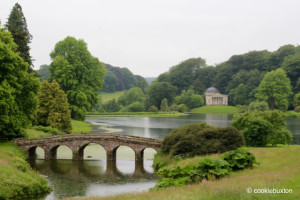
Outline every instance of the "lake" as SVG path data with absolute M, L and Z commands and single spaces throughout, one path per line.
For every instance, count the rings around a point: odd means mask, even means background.
M 153 157 L 156 152 L 152 149 L 146 149 L 144 155 L 145 159 L 143 164 L 135 163 L 133 150 L 128 147 L 121 146 L 117 151 L 117 163 L 106 162 L 106 153 L 103 147 L 95 144 L 91 144 L 86 147 L 84 154 L 85 156 L 84 161 L 71 161 L 72 155 L 71 150 L 64 146 L 59 147 L 57 153 L 58 160 L 54 161 L 47 161 L 43 160 L 43 150 L 37 148 L 38 159 L 31 162 L 31 166 L 39 171 L 42 175 L 46 176 L 50 183 L 53 187 L 53 191 L 43 199 L 52 200 L 68 197 L 95 196 L 105 196 L 123 193 L 146 191 L 155 185 L 157 179 L 154 174 L 152 169 Z M 118 133 L 162 139 L 173 129 L 185 125 L 192 123 L 206 122 L 211 125 L 222 127 L 228 126 L 233 118 L 232 114 L 192 114 L 173 118 L 127 117 L 88 117 L 86 121 L 93 124 L 93 132 L 98 133 L 105 132 Z M 300 144 L 300 120 L 287 120 L 287 126 L 293 135 L 293 140 L 294 144 Z

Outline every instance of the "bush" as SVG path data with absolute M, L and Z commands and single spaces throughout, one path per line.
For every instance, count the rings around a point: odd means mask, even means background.
M 296 106 L 294 109 L 295 112 L 299 113 L 300 111 L 300 106 Z
M 235 149 L 245 144 L 243 134 L 239 132 L 236 128 L 230 127 L 222 128 L 218 128 L 208 125 L 205 123 L 200 123 L 198 124 L 191 124 L 179 128 L 174 130 L 165 137 L 163 141 L 161 149 L 163 154 L 171 154 L 172 156 L 181 155 L 191 156 L 222 152 Z
M 292 136 L 286 128 L 285 120 L 285 116 L 282 112 L 278 111 L 269 111 L 261 112 L 255 111 L 257 112 L 249 112 L 241 114 L 235 115 L 231 125 L 235 127 L 240 131 L 244 133 L 247 146 L 264 147 L 270 144 L 275 147 L 277 144 L 292 144 Z
M 127 107 L 127 111 L 130 112 L 143 112 L 144 110 L 144 105 L 139 102 L 135 102 L 131 104 Z
M 178 111 L 183 113 L 188 111 L 188 107 L 184 104 L 180 104 L 179 106 L 178 104 Z
M 229 163 L 230 168 L 232 168 L 232 170 L 240 170 L 246 168 L 252 168 L 254 164 L 258 164 L 254 155 L 253 154 L 242 149 L 238 149 L 238 150 L 229 151 L 222 156 L 223 159 Z
M 158 112 L 158 108 L 156 106 L 152 105 L 149 109 L 148 112 Z
M 264 111 L 269 110 L 269 106 L 267 102 L 261 101 L 263 102 L 251 102 L 249 105 L 249 110 L 252 111 L 256 111 L 254 110 L 260 111 Z

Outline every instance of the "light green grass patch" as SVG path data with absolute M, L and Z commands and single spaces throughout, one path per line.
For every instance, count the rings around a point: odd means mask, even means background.
M 81 121 L 75 120 L 72 119 L 72 133 L 88 133 L 92 132 L 92 126 L 93 126 L 92 124 Z
M 116 200 L 130 200 L 134 199 L 151 200 L 158 200 L 162 199 L 171 200 L 228 200 L 252 199 L 265 200 L 278 200 L 285 199 L 289 200 L 300 199 L 300 145 L 292 145 L 290 146 L 284 146 L 273 148 L 248 148 L 246 149 L 253 153 L 260 164 L 251 169 L 247 169 L 232 173 L 229 177 L 214 181 L 204 181 L 201 183 L 179 187 L 165 189 L 165 190 L 146 192 L 138 194 L 126 194 L 109 197 L 96 197 L 82 198 L 85 200 L 99 200 L 103 199 Z M 254 193 L 254 189 L 266 189 L 264 188 L 287 189 L 292 189 L 292 194 L 275 194 L 271 193 L 267 194 L 258 193 Z M 178 162 L 179 165 L 191 164 L 198 161 L 197 157 L 195 160 L 184 161 L 184 160 Z M 247 194 L 247 188 L 251 188 L 252 192 Z
M 51 133 L 48 133 L 43 131 L 37 130 L 33 128 L 29 128 L 31 129 L 25 129 L 26 133 L 26 137 L 30 139 L 34 138 L 47 137 L 51 136 Z
M 203 106 L 201 107 L 195 108 L 191 110 L 191 113 L 237 113 L 239 112 L 238 108 L 237 108 L 233 106 Z
M 125 91 L 120 91 L 111 93 L 105 92 L 100 92 L 100 94 L 99 94 L 102 101 L 102 103 L 104 103 L 108 102 L 108 101 L 113 99 L 117 99 L 122 95 L 123 95 Z

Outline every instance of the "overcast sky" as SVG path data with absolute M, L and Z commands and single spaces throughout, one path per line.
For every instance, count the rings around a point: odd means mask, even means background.
M 31 54 L 34 59 L 35 70 L 43 64 L 50 64 L 51 61 L 49 55 L 58 41 L 62 40 L 67 36 L 73 36 L 78 39 L 83 39 L 88 45 L 89 51 L 102 62 L 116 66 L 129 68 L 133 73 L 146 77 L 157 76 L 183 60 L 193 57 L 203 57 L 210 66 L 227 60 L 231 55 L 244 53 L 254 50 L 266 50 L 273 51 L 286 44 L 298 45 L 300 41 L 300 0 L 294 0 L 83 0 L 18 0 L 0 0 L 0 18 L 2 24 L 6 23 L 10 12 L 16 2 L 20 3 L 27 21 L 29 32 L 34 36 L 31 45 Z

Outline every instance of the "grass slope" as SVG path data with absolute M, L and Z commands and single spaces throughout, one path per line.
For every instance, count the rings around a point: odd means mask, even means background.
M 233 173 L 229 177 L 216 181 L 207 181 L 197 184 L 180 187 L 165 189 L 166 190 L 148 192 L 137 194 L 128 194 L 109 197 L 98 197 L 82 198 L 79 200 L 100 200 L 104 199 L 117 200 L 130 200 L 134 199 L 149 200 L 184 200 L 188 199 L 195 200 L 228 200 L 253 199 L 264 200 L 283 199 L 287 200 L 292 199 L 300 199 L 300 146 L 292 145 L 294 146 L 290 146 L 271 148 L 247 148 L 250 152 L 254 153 L 257 159 L 260 164 L 253 169 L 248 169 Z M 263 188 L 288 189 L 292 189 L 293 194 L 270 194 L 254 193 L 254 189 L 265 189 Z M 187 159 L 178 163 L 180 166 L 198 161 L 197 159 L 192 160 Z M 246 192 L 247 188 L 251 188 L 253 192 L 249 193 Z
M 239 111 L 238 108 L 231 106 L 201 106 L 203 107 L 199 107 L 191 110 L 191 113 L 237 113 Z
M 117 92 L 110 93 L 106 92 L 100 92 L 100 97 L 102 101 L 102 103 L 108 102 L 109 100 L 116 99 L 122 95 L 123 95 L 125 91 L 119 91 Z
M 76 120 L 72 120 L 72 124 L 73 130 L 72 128 L 72 133 L 88 133 L 92 132 L 92 126 L 93 126 L 92 124 L 81 121 Z
M 1 142 L 0 145 L 0 199 L 22 199 L 35 197 L 50 192 L 50 188 L 47 183 L 47 180 L 31 169 L 26 161 L 26 157 L 24 153 L 16 146 L 11 142 Z

